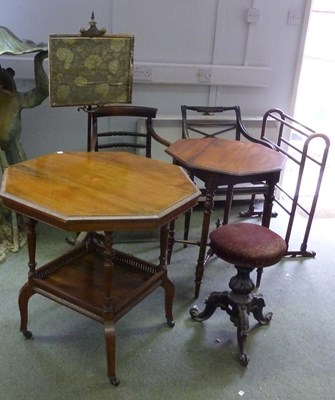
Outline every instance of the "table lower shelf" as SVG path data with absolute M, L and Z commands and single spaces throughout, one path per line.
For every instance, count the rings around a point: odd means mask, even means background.
M 106 289 L 106 268 L 104 263 L 103 248 L 98 246 L 93 247 L 82 245 L 77 248 L 49 263 L 37 269 L 35 274 L 22 289 L 22 292 L 31 290 L 42 295 L 98 321 L 103 322 L 105 312 L 111 312 L 113 316 L 113 322 L 117 320 L 151 292 L 168 280 L 166 271 L 153 264 L 116 250 L 112 250 L 112 270 L 110 284 L 110 291 Z
M 165 266 L 158 266 L 114 249 L 109 245 L 98 239 L 91 239 L 64 255 L 35 270 L 33 268 L 35 261 L 30 252 L 30 264 L 31 268 L 29 280 L 21 289 L 19 296 L 19 304 L 21 319 L 20 331 L 29 339 L 32 335 L 28 328 L 28 301 L 36 293 L 41 295 L 97 321 L 104 324 L 108 375 L 112 384 L 119 385 L 115 370 L 115 332 L 114 323 L 159 286 L 162 286 L 165 292 L 165 316 L 170 327 L 174 326 L 172 309 L 174 294 L 174 285 L 168 278 Z

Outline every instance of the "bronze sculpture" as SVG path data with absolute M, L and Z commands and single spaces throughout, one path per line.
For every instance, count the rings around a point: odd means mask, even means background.
M 21 112 L 23 109 L 32 108 L 40 104 L 48 97 L 49 91 L 49 79 L 43 67 L 43 61 L 48 57 L 48 49 L 46 44 L 37 45 L 30 41 L 21 41 L 6 27 L 0 26 L 0 55 L 21 55 L 36 52 L 34 60 L 35 87 L 27 92 L 22 92 L 18 91 L 14 80 L 15 72 L 12 68 L 2 68 L 0 64 L 0 160 L 2 171 L 9 165 L 20 162 L 26 159 L 26 155 L 22 145 L 20 137 L 21 133 Z M 0 224 L 0 235 L 4 248 L 0 248 L 0 261 L 5 258 L 5 254 L 8 246 L 8 235 L 12 236 L 12 251 L 18 251 L 19 247 L 18 229 L 16 215 L 11 214 L 10 218 L 11 222 L 11 228 L 6 227 L 5 221 L 9 218 L 7 210 L 1 209 L 0 214 L 1 219 Z
M 31 42 L 25 43 L 21 41 L 5 27 L 0 27 L 0 55 L 4 54 L 19 55 L 33 52 L 37 52 L 34 60 L 35 88 L 23 93 L 18 91 L 14 79 L 15 73 L 12 68 L 0 68 L 0 148 L 5 154 L 8 164 L 16 163 L 25 160 L 26 156 L 20 140 L 21 126 L 21 110 L 27 108 L 32 108 L 42 103 L 48 97 L 49 91 L 48 87 L 49 83 L 48 77 L 43 67 L 43 61 L 49 55 L 45 45 L 36 45 Z

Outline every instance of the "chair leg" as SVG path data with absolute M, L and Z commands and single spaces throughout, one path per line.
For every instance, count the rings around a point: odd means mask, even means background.
M 255 211 L 255 205 L 256 195 L 252 193 L 248 209 L 244 211 L 241 211 L 239 214 L 240 217 L 249 218 L 247 217 L 255 216 L 255 214 L 259 216 L 263 213 L 262 212 L 261 210 L 260 215 L 258 211 Z
M 229 220 L 229 217 L 231 209 L 234 193 L 234 187 L 229 185 L 227 189 L 227 193 L 226 198 L 224 210 L 223 223 L 222 223 L 223 225 L 228 224 Z
M 257 210 L 255 207 L 256 200 L 256 196 L 257 195 L 253 194 L 250 200 L 248 209 L 244 211 L 240 211 L 239 216 L 243 218 L 260 217 L 263 215 L 263 209 L 261 209 Z M 278 213 L 276 212 L 272 212 L 271 215 L 271 217 L 276 218 L 278 215 Z

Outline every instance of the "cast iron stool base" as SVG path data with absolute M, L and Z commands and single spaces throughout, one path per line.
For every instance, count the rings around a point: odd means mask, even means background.
M 249 357 L 246 352 L 246 342 L 249 331 L 249 314 L 252 313 L 255 319 L 262 325 L 268 324 L 272 318 L 272 312 L 263 315 L 263 310 L 265 303 L 261 294 L 252 294 L 255 286 L 250 276 L 250 272 L 254 269 L 235 266 L 237 273 L 229 282 L 230 291 L 216 292 L 212 292 L 205 301 L 205 309 L 200 313 L 197 306 L 191 307 L 190 312 L 191 318 L 196 321 L 203 321 L 211 317 L 218 306 L 227 313 L 237 329 L 237 338 L 239 350 L 239 361 L 244 366 L 248 365 Z

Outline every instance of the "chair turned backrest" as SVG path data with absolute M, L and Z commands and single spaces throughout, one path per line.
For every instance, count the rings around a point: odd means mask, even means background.
M 182 125 L 182 138 L 203 137 L 219 137 L 234 140 L 241 140 L 244 138 L 253 142 L 265 144 L 265 143 L 249 134 L 242 121 L 240 108 L 239 106 L 219 107 L 197 106 L 193 106 L 181 105 Z
M 96 107 L 88 111 L 88 136 L 87 151 L 98 151 L 102 149 L 110 149 L 118 150 L 122 149 L 127 151 L 138 152 L 143 149 L 146 157 L 151 158 L 151 146 L 152 138 L 156 136 L 152 126 L 152 121 L 156 116 L 157 112 L 156 108 L 127 105 L 110 105 L 106 106 Z M 145 126 L 146 128 L 144 132 L 137 129 L 138 118 L 144 118 L 146 121 Z

